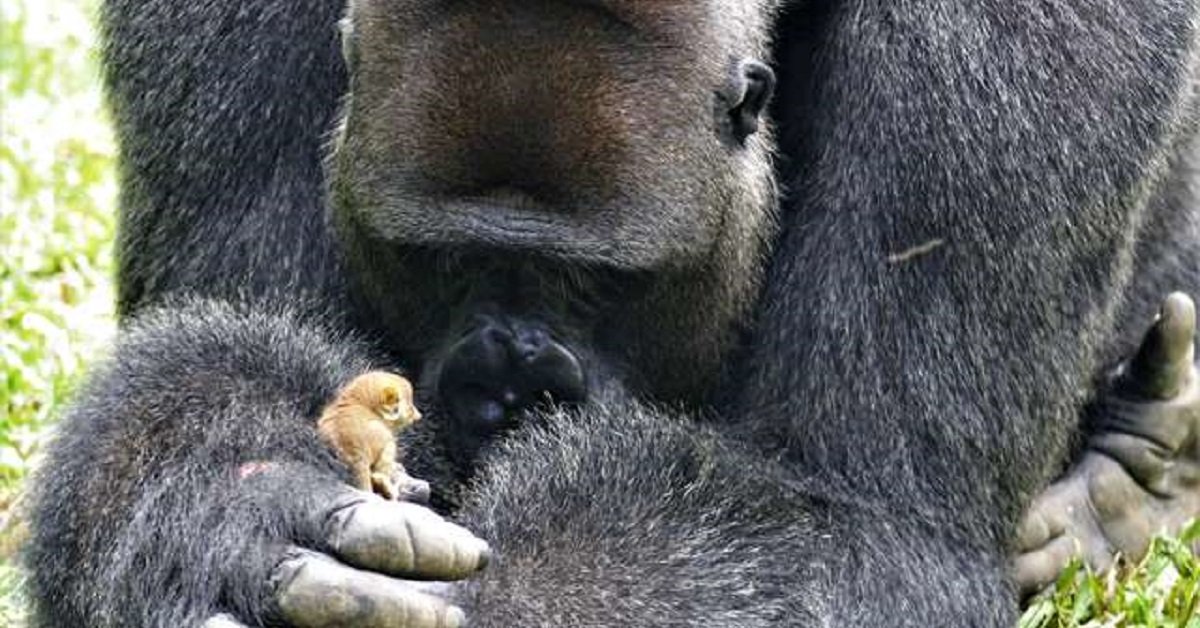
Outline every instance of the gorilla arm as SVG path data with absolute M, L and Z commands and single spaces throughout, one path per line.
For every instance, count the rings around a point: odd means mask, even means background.
M 256 625 L 406 627 L 458 626 L 463 614 L 444 600 L 450 594 L 481 626 L 762 625 L 819 619 L 823 597 L 806 593 L 830 569 L 870 573 L 872 565 L 831 565 L 823 558 L 849 543 L 868 555 L 875 540 L 858 533 L 852 523 L 867 516 L 852 506 L 812 501 L 781 467 L 743 454 L 693 422 L 647 409 L 619 396 L 550 418 L 551 429 L 529 428 L 491 458 L 462 519 L 499 543 L 504 554 L 476 586 L 441 588 L 398 578 L 453 580 L 473 574 L 489 557 L 487 546 L 464 530 L 413 504 L 387 502 L 344 485 L 348 478 L 316 435 L 314 417 L 341 384 L 370 366 L 345 339 L 295 317 L 203 302 L 155 312 L 123 330 L 114 358 L 84 389 L 45 465 L 35 509 L 31 586 L 45 626 L 219 626 Z M 916 521 L 908 528 L 914 560 L 934 560 L 921 541 L 938 533 Z M 973 591 L 962 599 L 994 599 L 994 591 Z M 918 574 L 922 587 L 943 586 Z
M 478 578 L 461 585 L 413 585 L 374 574 L 353 572 L 361 586 L 319 590 L 330 581 L 320 572 L 338 568 L 327 558 L 314 558 L 302 569 L 311 571 L 307 614 L 288 616 L 299 626 L 344 625 L 321 609 L 376 608 L 390 611 L 418 590 L 445 595 L 467 611 L 471 626 L 497 627 L 518 625 L 531 628 L 634 626 L 689 628 L 697 625 L 747 627 L 820 624 L 830 613 L 824 586 L 848 572 L 865 581 L 887 577 L 897 563 L 913 567 L 904 582 L 916 590 L 950 590 L 965 608 L 992 608 L 1001 597 L 1001 588 L 975 588 L 969 576 L 987 556 L 961 552 L 962 543 L 945 541 L 948 533 L 917 517 L 890 531 L 864 530 L 858 523 L 882 514 L 859 505 L 812 498 L 815 487 L 800 482 L 783 467 L 737 447 L 686 417 L 672 415 L 611 395 L 577 410 L 556 412 L 546 421 L 525 426 L 491 454 L 462 512 L 461 523 L 494 541 L 495 559 Z M 888 625 L 928 626 L 929 613 L 946 610 L 915 597 Z M 356 616 L 354 625 L 368 628 L 409 626 L 403 613 L 382 611 L 370 616 Z M 232 628 L 256 624 L 255 620 L 223 614 L 207 623 L 205 628 Z
M 989 556 L 961 551 L 965 539 L 948 540 L 955 534 L 919 517 L 889 519 L 897 527 L 865 529 L 860 523 L 883 515 L 868 505 L 813 498 L 820 488 L 801 481 L 783 466 L 738 446 L 688 417 L 672 415 L 622 398 L 602 398 L 577 411 L 555 413 L 542 428 L 527 428 L 512 437 L 484 469 L 460 521 L 493 543 L 497 559 L 461 601 L 473 625 L 549 628 L 555 626 L 751 627 L 829 625 L 829 583 L 882 580 L 895 585 L 896 565 L 905 565 L 904 587 L 917 591 L 946 591 L 962 608 L 941 617 L 964 617 L 994 609 L 1003 597 L 1001 587 L 983 588 L 969 577 Z M 914 596 L 888 618 L 888 626 L 930 626 L 929 618 L 949 607 L 930 603 L 931 596 Z M 881 625 L 848 621 L 842 625 Z
M 1185 132 L 1196 43 L 1194 10 L 1171 2 L 1090 2 L 1086 10 L 1037 2 L 863 2 L 812 5 L 789 13 L 780 33 L 796 33 L 780 48 L 781 84 L 804 87 L 782 93 L 776 109 L 785 154 L 797 156 L 783 233 L 774 258 L 740 412 L 747 441 L 760 444 L 839 499 L 873 503 L 884 516 L 860 522 L 864 529 L 889 529 L 916 513 L 971 540 L 961 551 L 987 556 L 971 578 L 1004 586 L 1003 561 L 1026 500 L 1058 470 L 1090 374 L 1096 366 L 1098 340 L 1128 279 L 1130 253 L 1148 195 Z M 913 571 L 901 562 L 890 580 L 829 588 L 836 616 L 889 623 L 894 609 L 916 599 L 953 605 L 952 597 L 936 590 L 913 591 L 901 575 Z M 1017 610 L 1011 601 L 1001 614 L 957 617 L 955 625 L 1011 624 Z
M 110 365 L 99 370 L 81 393 L 36 483 L 30 584 L 45 626 L 189 626 L 223 610 L 251 623 L 286 618 L 301 627 L 358 622 L 420 627 L 453 626 L 461 622 L 461 611 L 411 585 L 378 574 L 449 580 L 467 577 L 484 565 L 489 554 L 486 543 L 414 503 L 390 503 L 346 486 L 346 476 L 313 429 L 317 413 L 341 383 L 370 368 L 356 346 L 317 324 L 282 312 L 263 312 L 208 301 L 161 309 L 124 329 Z

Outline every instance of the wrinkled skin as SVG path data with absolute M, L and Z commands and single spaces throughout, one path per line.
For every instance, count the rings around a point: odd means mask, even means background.
M 1196 307 L 1190 297 L 1176 292 L 1165 300 L 1160 316 L 1147 333 L 1137 355 L 1112 376 L 1111 386 L 1097 402 L 1097 419 L 1082 456 L 1064 477 L 1050 486 L 1032 504 L 1021 525 L 1014 576 L 1023 595 L 1033 594 L 1052 583 L 1071 557 L 1079 556 L 1096 571 L 1110 568 L 1118 556 L 1134 560 L 1144 555 L 1154 534 L 1175 532 L 1200 514 L 1200 367 L 1195 360 Z

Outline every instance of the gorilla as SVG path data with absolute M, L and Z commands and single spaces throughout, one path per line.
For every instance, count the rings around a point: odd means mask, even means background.
M 1056 567 L 1069 534 L 1081 539 L 1095 562 L 1145 540 L 1150 524 L 1195 513 L 1197 441 L 1192 303 L 1173 296 L 1138 350 L 1138 335 L 1161 294 L 1200 290 L 1200 228 L 1196 118 L 1197 6 L 1170 0 L 1070 3 L 1042 0 L 773 2 L 766 0 L 350 0 L 105 0 L 102 11 L 106 81 L 121 147 L 119 306 L 123 325 L 111 357 L 83 385 L 39 476 L 28 561 L 37 622 L 46 626 L 505 626 L 1013 625 L 1019 591 Z M 378 366 L 412 374 L 428 417 L 410 437 L 408 470 L 433 481 L 433 509 L 358 492 L 314 430 L 319 410 L 345 380 Z M 1065 518 L 1099 496 L 1115 505 Z M 1092 376 L 1136 353 L 1109 381 Z

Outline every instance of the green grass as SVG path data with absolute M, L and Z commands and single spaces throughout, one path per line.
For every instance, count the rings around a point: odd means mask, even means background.
M 50 432 L 50 426 L 85 365 L 107 346 L 114 329 L 111 283 L 114 185 L 113 164 L 114 146 L 105 116 L 94 57 L 93 2 L 74 0 L 0 0 L 0 241 L 0 626 L 22 626 L 25 608 L 20 596 L 20 575 L 12 562 L 25 530 L 21 520 L 21 486 Z
M 106 345 L 112 333 L 111 246 L 113 231 L 113 142 L 103 112 L 95 66 L 88 53 L 93 47 L 89 8 L 70 0 L 6 0 L 0 25 L 0 88 L 5 104 L 0 122 L 0 297 L 0 355 L 4 366 L 0 397 L 0 494 L 11 497 L 45 435 L 45 427 L 82 367 L 98 348 Z
M 1190 549 L 1200 537 L 1200 521 L 1196 521 L 1181 534 L 1179 539 L 1156 539 L 1146 557 L 1136 565 L 1129 565 L 1102 576 L 1089 572 L 1076 561 L 1062 574 L 1051 592 L 1034 601 L 1021 619 L 1019 628 L 1063 628 L 1079 626 L 1096 627 L 1200 628 L 1200 562 Z
M 24 533 L 20 515 L 21 488 L 83 368 L 105 351 L 114 329 L 111 287 L 114 185 L 113 166 L 114 146 L 103 109 L 95 60 L 92 20 L 96 0 L 0 0 L 0 255 L 0 522 L 0 626 L 23 626 L 25 605 L 21 595 L 21 575 L 12 562 Z M 1052 597 L 1036 602 L 1023 617 L 1020 628 L 1064 628 L 1074 626 L 1148 626 L 1200 628 L 1195 612 L 1200 594 L 1200 564 L 1183 543 L 1162 539 L 1142 564 L 1111 576 L 1095 577 L 1076 567 L 1061 579 Z M 1189 533 L 1200 537 L 1200 525 Z

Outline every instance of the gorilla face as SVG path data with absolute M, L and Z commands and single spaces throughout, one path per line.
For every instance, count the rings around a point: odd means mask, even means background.
M 350 5 L 348 48 L 352 67 L 352 90 L 335 166 L 338 202 L 376 235 L 393 243 L 434 247 L 481 245 L 637 271 L 692 267 L 708 259 L 732 221 L 751 221 L 767 207 L 760 141 L 746 148 L 744 130 L 730 128 L 731 118 L 755 123 L 763 104 L 762 66 L 748 70 L 739 60 L 757 52 L 747 36 L 717 31 L 711 15 L 740 11 L 732 2 L 666 1 L 567 2 L 563 1 L 487 2 L 416 0 L 357 0 Z
M 757 130 L 775 78 L 760 59 L 765 49 L 762 3 L 725 0 L 628 0 L 487 2 L 466 0 L 352 0 L 343 29 L 351 86 L 330 164 L 333 217 L 362 300 L 397 353 L 441 393 L 437 400 L 470 425 L 502 424 L 511 411 L 540 396 L 579 399 L 596 378 L 618 375 L 654 398 L 694 401 L 713 383 L 720 361 L 756 291 L 764 248 L 774 226 L 768 137 Z

